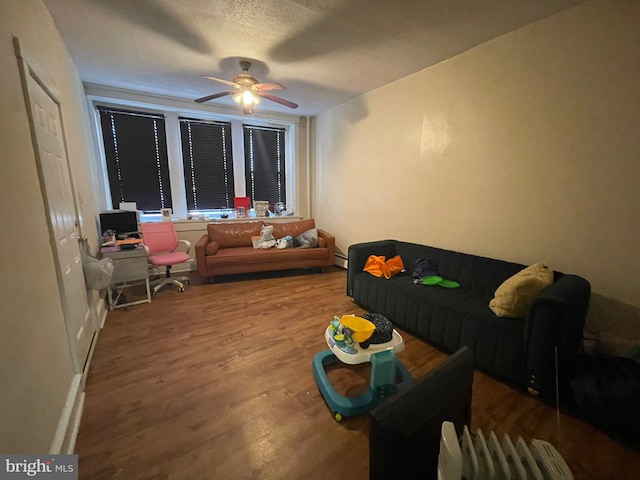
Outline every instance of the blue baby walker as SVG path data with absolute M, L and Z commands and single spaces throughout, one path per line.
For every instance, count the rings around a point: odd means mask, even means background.
M 359 339 L 357 333 L 351 335 L 351 331 L 342 329 L 342 321 L 347 317 L 354 317 L 345 315 L 339 320 L 336 316 L 325 331 L 325 338 L 329 349 L 320 352 L 315 355 L 312 363 L 312 367 L 319 390 L 338 422 L 344 417 L 360 415 L 368 412 L 385 398 L 397 392 L 399 388 L 409 384 L 413 381 L 410 373 L 396 357 L 395 353 L 404 350 L 404 343 L 401 334 L 393 329 L 391 340 L 384 343 L 374 344 L 369 344 L 367 348 L 362 348 L 360 343 L 367 339 L 362 335 Z M 325 366 L 337 362 L 338 360 L 346 364 L 353 365 L 370 362 L 371 366 L 370 383 L 365 393 L 356 397 L 346 397 L 338 394 L 327 377 Z

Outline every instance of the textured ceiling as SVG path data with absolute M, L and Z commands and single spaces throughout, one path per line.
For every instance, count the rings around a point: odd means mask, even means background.
M 252 62 L 250 73 L 263 82 L 280 82 L 288 88 L 277 94 L 300 105 L 295 111 L 266 100 L 259 105 L 260 110 L 312 115 L 328 110 L 362 94 L 449 58 L 491 39 L 583 2 L 582 0 L 178 0 L 44 0 L 78 69 L 83 82 L 155 94 L 191 99 L 229 89 L 224 85 L 201 77 L 206 74 L 230 80 L 241 71 L 237 62 L 243 58 Z M 229 96 L 210 102 L 225 105 L 234 105 Z

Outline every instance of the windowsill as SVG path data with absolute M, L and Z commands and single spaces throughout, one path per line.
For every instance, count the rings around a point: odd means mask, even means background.
M 193 219 L 189 220 L 185 219 L 171 219 L 176 228 L 176 231 L 182 232 L 187 231 L 196 231 L 205 230 L 208 223 L 232 223 L 251 222 L 266 221 L 276 223 L 301 220 L 302 216 L 292 215 L 288 215 L 286 216 L 256 217 L 228 218 L 224 219 L 220 218 Z M 159 214 L 157 219 L 152 219 L 146 218 L 144 222 L 154 222 L 161 221 Z

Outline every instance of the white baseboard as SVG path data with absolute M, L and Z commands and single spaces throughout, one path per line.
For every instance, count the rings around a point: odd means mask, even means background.
M 336 255 L 334 258 L 335 259 L 334 261 L 335 265 L 344 269 L 348 269 L 348 259 L 345 257 Z
M 98 299 L 95 309 L 98 323 L 99 329 L 103 329 L 104 325 L 108 311 L 106 298 L 103 296 Z
M 65 403 L 63 407 L 56 431 L 50 450 L 50 454 L 69 454 L 73 452 L 83 410 L 85 395 L 81 388 L 82 378 L 82 374 L 78 373 L 73 376 Z
M 68 454 L 72 454 L 75 450 L 76 441 L 80 426 L 83 412 L 86 395 L 87 394 L 83 391 L 80 395 L 77 408 L 77 413 L 73 416 L 73 420 L 72 427 L 70 431 L 69 440 L 66 447 L 62 453 Z
M 50 454 L 72 454 L 75 448 L 76 439 L 80 426 L 85 400 L 84 386 L 89 369 L 91 361 L 98 339 L 100 330 L 104 325 L 108 311 L 106 301 L 104 297 L 98 297 L 94 302 L 98 325 L 84 367 L 84 372 L 75 374 L 72 378 L 66 400 L 61 413 L 55 435 L 50 450 Z

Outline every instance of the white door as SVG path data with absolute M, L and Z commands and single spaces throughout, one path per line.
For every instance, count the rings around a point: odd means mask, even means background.
M 80 254 L 77 213 L 61 124 L 59 106 L 35 78 L 26 62 L 24 72 L 28 93 L 28 100 L 31 107 L 32 134 L 35 134 L 34 147 L 37 151 L 38 168 L 46 206 L 48 210 L 50 234 L 53 252 L 57 263 L 58 286 L 62 302 L 71 354 L 74 362 L 75 371 L 79 373 L 83 370 L 96 328 L 87 296 Z

